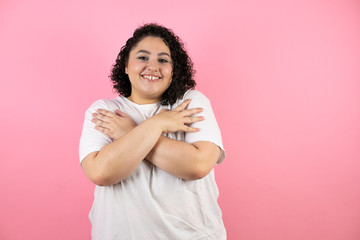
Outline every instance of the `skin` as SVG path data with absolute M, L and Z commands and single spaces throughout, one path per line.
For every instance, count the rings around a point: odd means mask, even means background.
M 125 69 L 126 74 L 128 74 L 132 88 L 131 94 L 127 99 L 139 104 L 147 104 L 159 102 L 163 93 L 170 86 L 172 79 L 172 63 L 170 50 L 160 37 L 147 37 L 140 41 L 137 45 L 130 53 L 128 63 Z
M 192 123 L 204 120 L 201 116 L 192 117 L 192 115 L 202 112 L 201 108 L 186 109 L 191 100 L 186 100 L 172 111 L 163 111 L 138 125 L 127 115 L 119 111 L 115 113 L 100 109 L 93 116 L 93 122 L 97 125 L 96 129 L 106 134 L 116 140 L 96 152 L 90 153 L 82 162 L 82 168 L 90 180 L 99 186 L 111 185 L 119 182 L 131 174 L 144 159 L 167 172 L 186 180 L 192 180 L 199 179 L 207 175 L 215 165 L 220 153 L 220 148 L 211 142 L 201 141 L 192 144 L 167 138 L 160 134 L 180 131 L 189 132 L 195 132 L 200 130 L 187 126 Z M 172 69 L 170 50 L 160 38 L 146 37 L 130 52 L 128 65 L 125 70 L 129 77 L 132 84 L 132 92 L 128 99 L 138 104 L 148 104 L 160 101 L 162 95 L 171 83 Z

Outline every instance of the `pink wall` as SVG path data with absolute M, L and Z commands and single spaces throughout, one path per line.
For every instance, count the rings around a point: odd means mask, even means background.
M 94 186 L 86 178 L 78 163 L 78 143 L 85 109 L 96 99 L 114 97 L 107 77 L 119 49 L 137 26 L 150 21 L 156 21 L 171 28 L 184 39 L 197 69 L 198 89 L 210 97 L 222 131 L 228 159 L 215 169 L 221 194 L 220 200 L 229 239 L 256 240 L 360 240 L 360 3 L 356 1 L 201 1 L 98 1 L 27 1 L 1 0 L 0 5 L 0 103 L 1 107 L 0 214 L 0 239 L 8 240 L 29 239 L 90 239 L 90 225 L 87 215 L 91 206 Z

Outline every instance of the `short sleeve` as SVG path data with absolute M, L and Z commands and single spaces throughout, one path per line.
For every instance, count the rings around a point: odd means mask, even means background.
M 85 115 L 82 132 L 80 139 L 79 150 L 80 163 L 87 155 L 93 152 L 99 151 L 106 145 L 114 141 L 110 137 L 103 133 L 95 129 L 95 124 L 91 121 L 93 113 L 95 113 L 97 109 L 105 109 L 111 111 L 113 107 L 109 104 L 110 100 L 99 100 L 95 102 L 86 110 Z
M 199 141 L 208 141 L 212 142 L 218 146 L 221 150 L 221 152 L 217 164 L 219 164 L 224 160 L 225 156 L 225 152 L 222 141 L 221 133 L 213 111 L 211 105 L 210 100 L 204 95 L 200 91 L 190 90 L 185 94 L 183 99 L 191 99 L 191 101 L 187 108 L 199 108 L 197 107 L 203 108 L 203 112 L 197 114 L 204 117 L 204 120 L 191 124 L 191 127 L 195 127 L 200 129 L 200 131 L 191 133 L 185 133 L 185 142 L 192 143 Z

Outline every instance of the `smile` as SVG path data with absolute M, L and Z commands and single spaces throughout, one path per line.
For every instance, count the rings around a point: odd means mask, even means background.
M 150 81 L 156 81 L 160 79 L 160 77 L 152 75 L 142 75 L 142 77 Z

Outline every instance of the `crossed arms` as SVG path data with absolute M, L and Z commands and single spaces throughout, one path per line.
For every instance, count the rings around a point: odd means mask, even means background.
M 149 161 L 156 166 L 169 173 L 186 180 L 192 180 L 199 179 L 206 176 L 213 168 L 219 158 L 220 148 L 212 142 L 206 141 L 199 141 L 191 144 L 181 141 L 175 140 L 162 136 L 163 133 L 182 131 L 187 132 L 195 132 L 200 130 L 187 125 L 204 119 L 198 116 L 192 118 L 192 115 L 201 112 L 202 108 L 185 109 L 191 100 L 187 100 L 171 111 L 162 111 L 138 125 L 127 115 L 119 111 L 115 113 L 99 108 L 97 113 L 93 114 L 93 121 L 96 125 L 97 130 L 109 136 L 115 140 L 105 146 L 99 151 L 93 152 L 87 155 L 81 163 L 82 168 L 89 179 L 94 183 L 101 186 L 116 184 L 131 174 L 144 159 Z

